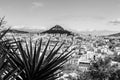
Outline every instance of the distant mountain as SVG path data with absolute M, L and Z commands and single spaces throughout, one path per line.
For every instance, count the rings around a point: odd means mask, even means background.
M 66 30 L 61 26 L 59 25 L 55 25 L 55 26 L 51 28 L 48 30 L 42 32 L 42 34 L 48 33 L 49 34 L 63 34 L 72 35 L 74 34 L 70 31 Z
M 65 34 L 72 35 L 70 34 L 74 35 L 72 34 L 78 34 L 89 35 L 90 34 L 94 36 L 94 35 L 99 36 L 105 36 L 113 34 L 120 33 L 118 31 L 114 31 L 104 30 L 100 30 L 86 31 L 76 31 L 78 30 L 74 31 L 76 30 L 71 30 L 69 29 L 67 30 L 63 28 L 63 27 L 59 25 L 55 25 L 55 26 L 51 28 L 48 30 L 41 29 L 37 29 L 23 28 L 15 28 L 11 29 L 10 33 L 11 32 L 16 32 L 21 33 L 19 32 L 24 33 L 28 32 L 31 33 L 49 33 L 51 34 L 56 33 Z
M 109 35 L 107 36 L 111 37 L 120 37 L 120 33 L 118 33 Z
M 15 26 L 14 28 L 14 25 L 11 29 L 15 30 L 26 31 L 24 32 L 35 33 L 40 33 L 44 31 L 44 29 L 39 29 L 33 28 L 22 26 Z
M 118 33 L 118 31 L 112 31 L 104 30 L 96 31 L 98 30 L 95 30 L 91 31 L 81 31 L 79 32 L 80 34 L 89 35 L 89 34 L 99 36 L 108 35 Z
M 30 32 L 20 30 L 12 29 L 11 29 L 7 32 L 12 33 L 22 33 L 20 34 L 24 33 L 28 33 Z M 3 30 L 2 32 L 6 31 L 7 30 Z
M 32 33 L 40 33 L 45 30 L 39 29 L 28 29 L 30 28 L 26 29 L 22 28 L 20 29 L 15 29 L 17 30 L 24 31 Z

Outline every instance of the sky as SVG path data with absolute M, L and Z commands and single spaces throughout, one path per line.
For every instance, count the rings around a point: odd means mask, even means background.
M 89 31 L 96 30 L 105 30 L 120 31 L 120 0 L 0 0 L 0 17 L 6 16 L 5 17 L 6 22 L 7 20 L 7 25 L 11 26 L 15 28 L 23 28 L 42 29 L 46 29 L 52 27 L 56 25 L 60 25 L 64 28 L 66 29 L 70 29 L 79 31 L 84 30 L 91 30 Z

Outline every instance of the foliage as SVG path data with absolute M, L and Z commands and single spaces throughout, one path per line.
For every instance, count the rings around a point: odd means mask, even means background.
M 108 57 L 104 57 L 106 58 L 99 58 L 95 60 L 91 61 L 91 64 L 88 70 L 88 72 L 92 80 L 107 80 L 105 79 L 109 80 L 110 77 L 115 73 L 117 66 L 118 65 L 111 65 L 111 59 Z
M 47 48 L 48 50 L 50 40 L 49 39 L 43 51 L 41 50 L 42 46 L 42 38 L 39 43 L 36 42 L 33 47 L 31 40 L 30 41 L 28 46 L 27 42 L 25 42 L 26 46 L 26 48 L 22 46 L 22 42 L 17 42 L 16 40 L 17 48 L 18 46 L 18 51 L 15 51 L 12 47 L 11 50 L 7 53 L 9 54 L 9 58 L 8 59 L 13 66 L 14 66 L 14 70 L 10 73 L 9 73 L 7 77 L 4 77 L 4 79 L 10 79 L 10 78 L 19 80 L 23 79 L 24 80 L 53 80 L 57 78 L 57 74 L 61 72 L 60 70 L 71 55 L 71 53 L 73 50 L 68 51 L 69 47 L 63 52 L 60 54 L 58 54 L 58 53 L 60 49 L 63 45 L 65 43 L 63 43 L 58 47 L 57 47 L 59 42 L 55 44 L 54 48 L 48 53 L 47 52 Z M 38 47 L 37 45 L 38 43 Z
M 4 19 L 5 19 L 5 15 L 4 17 L 0 18 L 0 29 L 1 29 L 6 26 L 3 25 L 7 23 L 6 22 Z
M 10 44 L 12 48 L 12 44 L 13 44 L 10 39 L 5 39 L 5 35 L 8 31 L 10 29 L 8 29 L 3 32 L 1 30 L 0 35 L 0 80 L 1 80 L 2 75 L 3 77 L 3 72 L 5 74 L 6 69 L 9 65 L 8 66 L 7 53 L 5 51 L 10 49 L 9 46 L 10 48 Z M 2 24 L 5 24 L 4 17 L 0 18 L 0 28 L 2 29 L 4 25 Z
M 114 53 L 114 55 L 112 59 L 112 60 L 117 62 L 118 63 L 118 67 L 116 69 L 111 75 L 109 78 L 109 80 L 120 80 L 120 67 L 119 69 L 120 63 L 119 65 L 120 59 L 120 55 L 119 55 L 116 53 Z

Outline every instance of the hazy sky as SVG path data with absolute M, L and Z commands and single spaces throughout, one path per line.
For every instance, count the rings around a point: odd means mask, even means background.
M 111 30 L 120 31 L 120 0 L 0 0 L 0 17 L 5 16 L 6 16 L 5 20 L 6 20 L 8 25 L 13 26 L 25 26 L 25 28 L 44 28 L 51 27 L 57 24 L 62 26 L 65 28 L 69 28 L 75 30 Z

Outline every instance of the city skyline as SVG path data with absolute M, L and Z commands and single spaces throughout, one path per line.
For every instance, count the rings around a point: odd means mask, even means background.
M 62 26 L 65 28 L 67 28 L 79 31 L 86 30 L 92 31 L 93 30 L 105 30 L 120 31 L 120 0 L 0 0 L 0 17 L 5 16 L 5 20 L 7 21 L 7 25 L 19 28 L 23 27 L 24 28 L 45 29 L 53 26 L 57 24 Z

